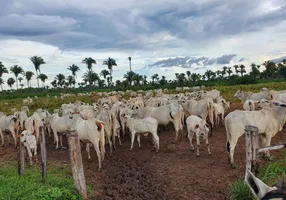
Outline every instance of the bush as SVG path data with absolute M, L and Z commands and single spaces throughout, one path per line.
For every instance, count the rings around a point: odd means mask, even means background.
M 238 180 L 231 185 L 229 191 L 228 190 L 229 194 L 230 200 L 254 200 L 254 198 L 252 194 L 250 189 L 244 181 L 244 179 L 242 178 Z
M 51 169 L 48 169 L 47 180 L 46 184 L 41 184 L 41 172 L 37 166 L 26 167 L 24 176 L 20 177 L 18 176 L 16 168 L 16 164 L 12 165 L 8 165 L 0 164 L 0 200 L 20 199 L 23 200 L 35 199 L 48 200 L 52 199 L 55 200 L 62 200 L 66 199 L 73 200 L 82 199 L 75 191 L 71 175 L 66 167 L 47 166 Z

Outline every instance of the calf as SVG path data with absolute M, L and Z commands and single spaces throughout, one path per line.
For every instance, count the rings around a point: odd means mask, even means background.
M 20 142 L 24 144 L 23 145 L 26 147 L 29 157 L 30 161 L 30 165 L 32 165 L 32 151 L 36 159 L 36 163 L 38 161 L 37 156 L 37 145 L 36 141 L 35 132 L 33 133 L 29 132 L 25 130 L 19 135 L 20 139 Z
M 129 129 L 131 134 L 131 143 L 130 152 L 133 148 L 133 146 L 136 133 L 137 133 L 137 139 L 139 147 L 141 147 L 140 140 L 140 134 L 144 134 L 146 136 L 150 133 L 152 134 L 152 138 L 154 146 L 154 150 L 155 148 L 157 153 L 159 150 L 159 138 L 157 134 L 158 124 L 157 120 L 156 119 L 152 117 L 148 117 L 141 119 L 135 119 L 125 114 L 126 124 Z
M 191 150 L 194 150 L 194 147 L 192 143 L 192 139 L 195 133 L 197 144 L 197 156 L 200 156 L 199 151 L 200 141 L 200 137 L 201 137 L 205 140 L 207 148 L 209 155 L 211 155 L 211 152 L 209 147 L 208 136 L 209 129 L 205 120 L 198 117 L 194 115 L 190 115 L 186 120 L 188 136 Z

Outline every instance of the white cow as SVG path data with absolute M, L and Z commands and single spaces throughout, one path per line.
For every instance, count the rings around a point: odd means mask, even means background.
M 8 115 L 10 116 L 2 115 L 4 116 L 0 116 L 0 134 L 2 141 L 1 147 L 2 146 L 4 146 L 4 142 L 3 131 L 4 131 L 8 130 L 11 134 L 14 140 L 15 148 L 17 147 L 17 139 L 16 134 L 18 133 L 19 127 L 19 122 L 16 116 L 14 115 Z M 10 145 L 10 139 L 8 135 L 7 134 L 7 138 Z
M 159 150 L 159 138 L 157 134 L 158 124 L 157 120 L 156 119 L 152 117 L 148 117 L 141 119 L 135 119 L 125 114 L 126 124 L 130 131 L 131 135 L 131 146 L 129 150 L 131 151 L 133 148 L 133 146 L 136 133 L 137 135 L 137 139 L 139 147 L 141 147 L 140 140 L 140 134 L 144 134 L 146 137 L 148 134 L 148 133 L 152 134 L 152 138 L 154 146 L 154 150 L 155 148 L 157 153 Z
M 184 116 L 182 107 L 180 104 L 176 103 L 172 103 L 170 104 L 158 107 L 145 107 L 141 109 L 135 110 L 134 113 L 136 115 L 140 118 L 152 117 L 156 119 L 157 120 L 159 125 L 166 125 L 170 122 L 172 122 L 174 126 L 175 132 L 175 138 L 174 142 L 176 142 L 177 141 L 179 132 L 182 132 L 182 137 L 183 139 L 183 135 L 182 128 L 183 130 L 182 117 Z
M 197 145 L 197 156 L 200 156 L 199 152 L 200 142 L 200 137 L 201 137 L 205 140 L 207 148 L 209 155 L 211 155 L 211 152 L 209 146 L 208 137 L 209 129 L 207 126 L 207 125 L 206 121 L 194 115 L 190 115 L 186 120 L 188 136 L 190 144 L 191 150 L 194 150 L 194 147 L 192 143 L 192 139 L 195 134 Z
M 83 118 L 78 117 L 71 127 L 71 129 L 73 129 L 77 131 L 79 139 L 83 142 L 86 143 L 86 150 L 88 154 L 88 159 L 91 159 L 90 154 L 89 142 L 90 143 L 92 143 L 95 149 L 97 155 L 99 168 L 98 166 L 98 169 L 100 172 L 101 168 L 103 159 L 104 161 L 105 153 L 105 146 L 104 148 L 105 143 L 104 124 L 105 123 L 101 121 L 94 118 L 92 118 L 87 120 L 81 119 Z
M 235 167 L 234 162 L 234 151 L 239 137 L 243 135 L 245 131 L 244 130 L 246 125 L 250 125 L 258 127 L 258 133 L 262 139 L 262 147 L 270 146 L 271 142 L 271 138 L 275 136 L 279 131 L 281 131 L 286 120 L 286 104 L 279 102 L 274 102 L 274 106 L 271 108 L 264 108 L 258 111 L 243 111 L 237 110 L 230 113 L 225 117 L 225 125 L 227 137 L 227 149 L 229 153 L 229 157 L 230 163 L 233 168 Z M 265 154 L 269 157 L 270 155 L 269 151 Z
M 26 148 L 29 156 L 30 164 L 31 166 L 32 164 L 32 153 L 33 153 L 37 163 L 38 159 L 37 158 L 37 144 L 36 140 L 35 133 L 29 132 L 25 130 L 19 135 L 20 139 L 20 142 L 23 143 L 23 144 Z
M 270 92 L 266 89 L 262 90 L 259 93 L 247 92 L 240 90 L 237 91 L 234 96 L 235 97 L 241 100 L 242 104 L 243 103 L 247 100 L 250 99 L 256 101 L 258 101 L 262 99 L 270 99 Z

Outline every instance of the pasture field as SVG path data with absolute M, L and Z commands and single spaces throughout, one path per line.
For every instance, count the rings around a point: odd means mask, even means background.
M 229 188 L 235 181 L 244 176 L 245 164 L 245 154 L 244 137 L 240 138 L 236 147 L 235 155 L 236 169 L 230 168 L 227 158 L 225 129 L 222 125 L 214 129 L 213 136 L 209 138 L 210 147 L 212 152 L 211 156 L 208 155 L 204 141 L 200 148 L 201 156 L 197 157 L 195 153 L 190 151 L 188 139 L 184 138 L 176 144 L 172 144 L 175 135 L 172 126 L 166 127 L 166 130 L 159 131 L 160 143 L 160 148 L 159 153 L 151 152 L 152 145 L 150 135 L 147 137 L 141 137 L 141 143 L 142 147 L 138 149 L 138 145 L 135 141 L 133 151 L 129 153 L 130 139 L 126 138 L 121 147 L 118 145 L 112 157 L 107 156 L 103 163 L 103 167 L 101 172 L 96 171 L 98 166 L 95 152 L 92 148 L 91 153 L 92 160 L 88 161 L 84 145 L 82 148 L 84 171 L 89 189 L 88 195 L 89 199 L 107 200 L 116 199 L 121 200 L 148 199 L 193 200 L 216 199 L 214 200 L 230 199 L 229 192 Z M 71 173 L 67 164 L 69 164 L 69 155 L 67 150 L 56 150 L 52 137 L 47 137 L 47 150 L 48 166 L 54 166 L 55 171 L 48 168 L 48 173 L 47 180 L 58 182 L 53 177 L 53 173 L 58 172 L 57 176 L 63 175 L 66 179 L 67 177 L 65 190 L 70 189 Z M 6 143 L 5 147 L 0 147 L 0 177 L 6 179 L 10 176 L 17 176 L 17 171 L 15 162 L 17 158 L 17 150 L 10 146 Z M 50 111 L 59 107 L 63 103 L 79 100 L 91 103 L 91 98 L 87 96 L 82 97 L 72 97 L 62 100 L 51 97 L 39 97 L 34 103 L 29 106 L 32 112 L 38 108 L 46 108 Z M 233 98 L 234 94 L 241 86 L 220 86 L 222 87 L 214 87 L 222 92 L 220 93 L 228 100 L 234 101 L 229 111 L 242 108 L 242 104 Z M 242 90 L 257 91 L 263 87 L 278 90 L 285 89 L 286 82 L 281 83 L 273 83 L 242 86 Z M 11 108 L 20 108 L 22 99 L 14 99 L 0 101 L 0 111 L 9 113 Z M 286 129 L 284 129 L 272 139 L 272 144 L 281 144 L 286 143 Z M 33 170 L 40 175 L 39 164 L 35 166 L 27 169 L 26 180 L 33 179 L 34 173 L 28 173 L 29 170 Z M 278 160 L 284 151 L 273 151 L 271 154 Z M 5 190 L 5 185 L 0 185 L 0 191 Z M 11 170 L 14 166 L 15 173 L 12 175 Z M 67 146 L 66 140 L 64 136 L 64 146 Z M 0 199 L 3 199 L 3 193 L 0 193 Z M 109 148 L 105 147 L 108 153 Z M 267 162 L 262 159 L 262 163 Z

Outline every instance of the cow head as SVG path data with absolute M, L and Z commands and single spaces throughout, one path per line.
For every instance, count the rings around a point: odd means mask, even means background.
M 243 96 L 243 94 L 242 90 L 239 89 L 235 94 L 234 97 L 239 98 Z

